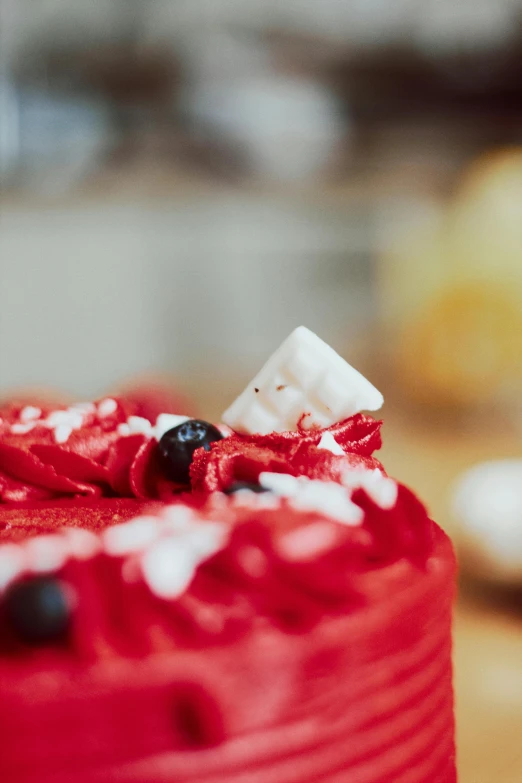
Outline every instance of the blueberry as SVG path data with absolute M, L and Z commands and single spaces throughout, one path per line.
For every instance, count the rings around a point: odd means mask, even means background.
M 65 635 L 69 627 L 71 612 L 71 604 L 61 582 L 54 577 L 35 577 L 28 580 L 13 584 L 7 591 L 4 597 L 5 611 L 7 622 L 20 640 L 28 644 L 36 645 L 57 640 Z
M 158 445 L 167 477 L 173 481 L 182 484 L 190 484 L 190 476 L 189 471 L 194 452 L 202 446 L 208 452 L 211 443 L 221 440 L 223 436 L 215 426 L 203 420 L 191 419 L 173 428 L 165 433 L 160 440 Z
M 248 490 L 255 493 L 261 493 L 269 491 L 260 484 L 251 482 L 238 481 L 233 483 L 227 488 L 223 492 L 228 495 L 233 494 L 241 490 Z

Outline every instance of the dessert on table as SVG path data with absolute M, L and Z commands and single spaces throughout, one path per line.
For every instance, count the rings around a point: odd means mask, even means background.
M 51 410 L 36 404 L 4 406 L 0 428 L 0 778 L 15 783 L 121 782 L 128 783 L 450 783 L 456 781 L 451 656 L 451 617 L 456 565 L 450 542 L 411 490 L 389 477 L 375 455 L 381 445 L 380 422 L 363 412 L 379 410 L 383 400 L 376 388 L 315 335 L 301 326 L 292 333 L 217 423 L 166 412 L 150 418 L 135 415 L 124 399 L 111 398 Z

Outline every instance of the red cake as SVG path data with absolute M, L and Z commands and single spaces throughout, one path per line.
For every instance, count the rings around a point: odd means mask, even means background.
M 130 414 L 124 401 L 112 399 L 54 410 L 28 405 L 3 408 L 0 433 L 0 779 L 14 783 L 98 783 L 320 783 L 455 783 L 451 621 L 455 566 L 451 544 L 410 490 L 389 478 L 373 453 L 380 447 L 380 422 L 360 412 L 378 408 L 383 400 L 375 388 L 311 333 L 301 327 L 288 339 L 216 425 L 182 416 L 160 415 L 153 421 Z

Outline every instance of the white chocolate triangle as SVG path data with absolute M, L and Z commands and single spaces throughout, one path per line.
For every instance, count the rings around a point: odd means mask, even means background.
M 383 405 L 383 396 L 369 381 L 337 354 L 334 350 L 306 327 L 301 326 L 294 330 L 269 359 L 260 371 L 223 415 L 222 421 L 237 432 L 247 434 L 267 434 L 271 432 L 296 431 L 299 423 L 304 429 L 324 428 L 364 410 L 375 411 Z

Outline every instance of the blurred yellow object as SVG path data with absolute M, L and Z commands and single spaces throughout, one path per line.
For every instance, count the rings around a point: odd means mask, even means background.
M 522 150 L 510 150 L 480 159 L 472 166 L 455 198 L 438 221 L 431 221 L 389 256 L 383 274 L 385 299 L 391 300 L 387 315 L 395 332 L 397 347 L 394 354 L 397 376 L 405 394 L 423 403 L 465 406 L 479 404 L 509 390 L 516 391 L 522 381 Z
M 422 315 L 411 329 L 406 330 L 400 345 L 398 361 L 401 377 L 411 395 L 420 401 L 431 401 L 437 404 L 456 404 L 463 405 L 477 403 L 495 394 L 504 379 L 509 378 L 522 353 L 522 318 L 512 300 L 501 286 L 474 283 L 449 288 L 427 303 Z

